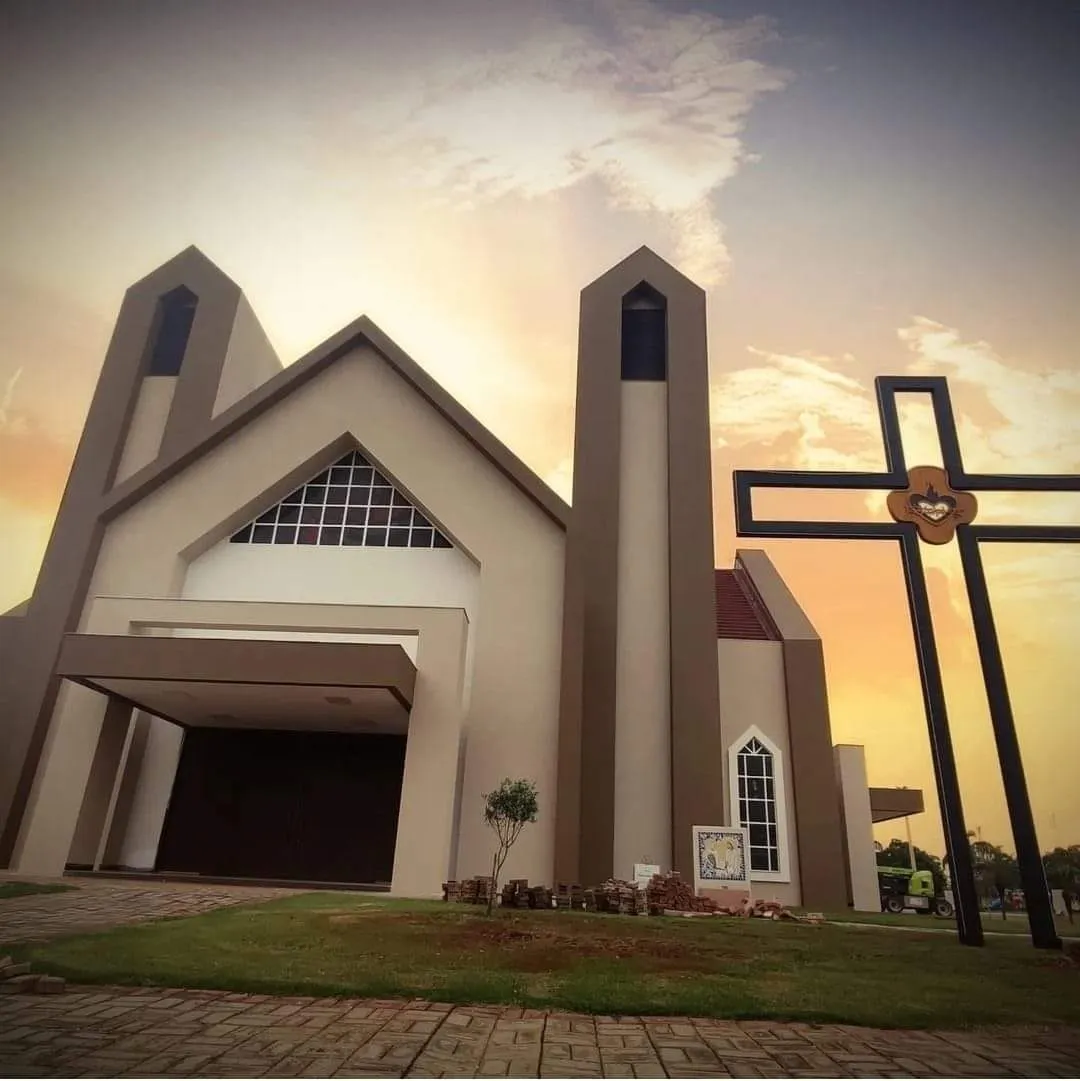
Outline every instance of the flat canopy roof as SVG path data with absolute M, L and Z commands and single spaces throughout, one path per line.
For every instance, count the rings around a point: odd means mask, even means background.
M 872 820 L 875 823 L 883 822 L 924 812 L 924 800 L 922 791 L 918 789 L 900 788 L 873 788 L 869 789 Z
M 400 644 L 145 636 L 70 634 L 65 636 L 57 668 L 57 675 L 183 726 L 294 728 L 351 732 L 403 733 L 406 729 L 416 680 L 416 667 Z

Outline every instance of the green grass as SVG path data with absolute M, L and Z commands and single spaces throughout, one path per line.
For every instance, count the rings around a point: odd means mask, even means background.
M 886 1027 L 964 1027 L 981 1024 L 1080 1023 L 1080 970 L 1075 961 L 1033 950 L 1021 940 L 994 939 L 983 950 L 958 946 L 950 936 L 751 920 L 623 917 L 581 913 L 510 911 L 486 919 L 481 911 L 464 906 L 379 900 L 347 894 L 310 893 L 255 906 L 232 907 L 189 918 L 162 921 L 12 948 L 19 960 L 33 960 L 36 969 L 85 983 L 160 985 L 270 993 L 427 998 L 453 1002 L 502 1003 L 613 1014 L 660 1014 L 838 1022 Z
M 41 883 L 14 881 L 0 882 L 0 900 L 40 894 L 47 894 L 67 892 L 78 888 L 73 885 L 55 883 Z

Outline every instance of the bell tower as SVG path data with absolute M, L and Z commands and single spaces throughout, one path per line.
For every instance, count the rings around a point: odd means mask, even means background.
M 581 297 L 572 515 L 568 529 L 557 824 L 557 880 L 598 883 L 611 876 L 630 877 L 635 862 L 654 862 L 689 875 L 692 870 L 691 826 L 722 823 L 724 810 L 714 598 L 714 572 L 709 399 L 704 292 L 647 248 L 642 248 L 584 289 Z

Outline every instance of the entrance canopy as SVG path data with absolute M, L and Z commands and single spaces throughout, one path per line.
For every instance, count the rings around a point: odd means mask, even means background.
M 875 824 L 924 812 L 924 799 L 921 789 L 897 788 L 869 788 L 872 820 Z
M 285 729 L 394 734 L 405 734 L 416 680 L 416 667 L 400 644 L 387 644 L 211 638 L 70 634 L 64 638 L 57 675 L 184 727 Z

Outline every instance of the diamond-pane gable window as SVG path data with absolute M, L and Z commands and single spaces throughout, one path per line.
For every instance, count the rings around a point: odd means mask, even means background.
M 350 453 L 241 529 L 230 538 L 232 543 L 419 548 L 452 548 L 451 543 L 396 487 L 357 450 Z
M 739 750 L 737 758 L 738 767 L 737 776 L 740 825 L 749 831 L 751 870 L 761 872 L 777 872 L 780 868 L 777 805 L 773 755 L 758 739 L 752 738 Z

